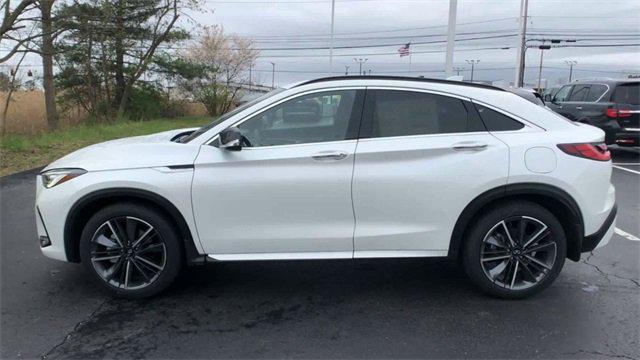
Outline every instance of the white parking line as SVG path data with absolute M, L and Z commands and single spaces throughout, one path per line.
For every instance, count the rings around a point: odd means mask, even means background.
M 616 234 L 621 236 L 627 239 L 628 240 L 636 241 L 640 241 L 640 238 L 637 237 L 624 231 L 619 228 L 616 227 L 614 231 Z
M 619 166 L 613 165 L 613 168 L 615 168 L 626 171 L 640 175 L 640 171 L 633 170 L 629 169 Z
M 622 166 L 627 165 L 636 166 L 640 166 L 640 163 L 613 163 L 613 165 L 617 165 Z

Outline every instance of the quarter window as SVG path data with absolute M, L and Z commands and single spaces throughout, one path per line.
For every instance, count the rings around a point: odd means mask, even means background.
M 465 104 L 462 100 L 450 97 L 426 93 L 408 91 L 386 90 L 369 90 L 367 93 L 363 129 L 361 137 L 387 137 L 431 134 L 485 131 L 483 124 L 475 113 L 469 113 Z
M 479 113 L 488 131 L 507 131 L 518 130 L 524 127 L 523 124 L 503 114 L 478 104 L 476 104 Z
M 350 120 L 354 111 L 360 113 L 356 110 L 361 108 L 361 104 L 356 105 L 358 92 L 354 90 L 336 90 L 305 95 L 286 101 L 259 114 L 242 123 L 238 127 L 246 140 L 246 146 L 251 147 L 284 145 L 323 142 L 346 140 L 348 137 Z

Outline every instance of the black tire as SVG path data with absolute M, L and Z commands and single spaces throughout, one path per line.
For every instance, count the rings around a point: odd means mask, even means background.
M 550 285 L 556 278 L 563 267 L 566 256 L 566 237 L 562 226 L 556 217 L 544 207 L 528 201 L 509 201 L 495 206 L 479 217 L 466 234 L 463 252 L 463 261 L 466 272 L 474 284 L 482 291 L 493 296 L 508 299 L 524 298 L 538 293 Z M 519 225 L 523 218 L 525 231 Z M 528 239 L 536 239 L 525 247 Z M 525 240 L 521 240 L 520 233 L 524 234 Z M 514 242 L 508 241 L 507 233 Z M 532 249 L 542 249 L 532 253 Z M 536 283 L 537 276 L 542 276 Z M 532 257 L 539 262 L 531 261 Z M 541 235 L 534 236 L 539 231 Z M 508 248 L 502 245 L 509 244 Z M 505 269 L 502 273 L 500 269 Z
M 134 203 L 119 203 L 102 208 L 92 216 L 86 224 L 81 235 L 80 248 L 81 260 L 85 267 L 111 295 L 122 298 L 137 299 L 153 296 L 164 290 L 172 284 L 181 269 L 183 257 L 180 242 L 173 222 L 154 209 Z M 118 234 L 123 235 L 125 244 L 129 231 L 128 226 L 131 219 L 142 222 L 132 226 L 132 238 L 141 238 L 145 231 L 144 225 L 149 225 L 155 233 L 148 235 L 142 243 L 154 243 L 147 248 L 153 247 L 153 253 L 147 250 L 144 257 L 153 256 L 160 259 L 156 261 L 156 266 L 163 265 L 161 270 L 142 263 L 136 255 L 142 256 L 142 251 L 137 255 L 133 249 L 133 244 L 114 250 L 102 247 L 102 253 L 114 255 L 118 259 L 97 261 L 92 260 L 92 254 L 101 243 L 92 241 L 99 231 L 110 231 L 102 229 L 113 228 L 114 220 L 116 225 L 116 235 L 109 235 L 109 239 L 115 239 Z M 117 276 L 119 281 L 123 277 L 119 275 L 113 275 L 113 279 L 109 280 L 103 278 L 111 266 L 116 264 L 126 252 L 128 257 L 123 259 L 118 271 L 125 271 L 122 264 L 129 264 L 132 268 L 132 275 L 128 274 L 127 280 L 136 278 L 136 273 L 140 284 L 137 288 L 133 286 L 129 289 L 125 289 L 112 283 Z M 98 268 L 103 266 L 102 271 L 100 275 Z M 124 229 L 124 234 L 119 230 Z

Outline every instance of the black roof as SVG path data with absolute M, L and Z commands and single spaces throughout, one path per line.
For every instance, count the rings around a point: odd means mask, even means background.
M 635 83 L 640 82 L 640 79 L 636 78 L 624 78 L 620 79 L 606 78 L 585 78 L 583 79 L 577 79 L 570 83 L 565 84 L 563 85 L 580 84 L 588 84 L 592 83 L 597 84 L 605 84 L 612 85 L 630 83 Z
M 369 79 L 380 80 L 386 80 L 409 81 L 433 83 L 447 84 L 465 86 L 502 91 L 506 91 L 504 89 L 490 85 L 450 80 L 426 78 L 402 76 L 369 75 L 348 75 L 344 76 L 324 77 L 303 82 L 297 85 L 298 86 L 328 81 L 351 80 Z

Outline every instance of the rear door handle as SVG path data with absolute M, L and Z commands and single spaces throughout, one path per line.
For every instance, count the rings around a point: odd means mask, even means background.
M 474 151 L 480 151 L 485 149 L 489 146 L 485 143 L 484 143 L 473 141 L 465 141 L 463 142 L 455 143 L 452 147 L 454 150 L 459 151 L 469 150 Z
M 320 152 L 312 156 L 312 159 L 318 161 L 336 161 L 344 159 L 349 155 L 345 152 L 337 151 L 323 151 L 325 152 Z
M 577 111 L 578 110 L 582 110 L 582 106 L 576 106 Z

